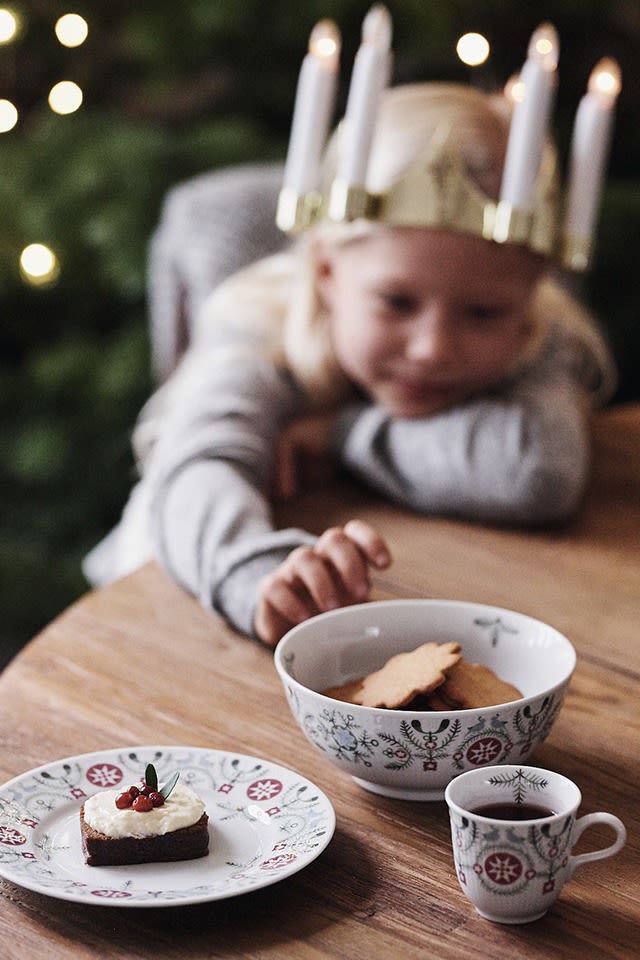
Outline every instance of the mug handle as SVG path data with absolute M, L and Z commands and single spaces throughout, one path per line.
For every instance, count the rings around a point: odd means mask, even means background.
M 569 862 L 569 877 L 571 877 L 576 869 L 584 863 L 613 856 L 623 847 L 627 838 L 627 832 L 625 826 L 619 818 L 609 813 L 603 812 L 596 812 L 582 817 L 577 820 L 574 828 L 573 845 L 575 845 L 586 828 L 595 823 L 605 823 L 612 827 L 616 834 L 616 840 L 609 846 L 598 850 L 570 857 Z

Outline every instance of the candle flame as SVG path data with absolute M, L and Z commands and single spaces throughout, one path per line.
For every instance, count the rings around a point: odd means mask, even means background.
M 325 19 L 316 24 L 311 33 L 309 41 L 309 52 L 319 58 L 328 60 L 338 56 L 340 49 L 340 33 L 335 23 L 329 19 Z
M 362 27 L 362 41 L 366 43 L 370 43 L 384 50 L 390 50 L 392 37 L 392 22 L 390 14 L 386 6 L 378 3 L 372 6 L 366 15 Z
M 549 23 L 543 23 L 533 34 L 530 41 L 528 52 L 529 56 L 538 60 L 544 69 L 551 71 L 557 69 L 559 50 L 559 40 L 557 32 L 554 26 Z
M 513 104 L 522 102 L 524 100 L 525 90 L 524 84 L 520 78 L 519 72 L 509 78 L 504 88 L 504 94 L 508 101 Z
M 594 68 L 591 74 L 588 86 L 589 92 L 593 94 L 603 101 L 604 105 L 609 105 L 614 102 L 621 90 L 621 73 L 617 62 L 611 58 L 603 58 Z

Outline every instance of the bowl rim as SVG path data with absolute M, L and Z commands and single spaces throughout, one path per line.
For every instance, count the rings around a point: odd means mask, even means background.
M 275 649 L 274 662 L 283 685 L 289 684 L 299 690 L 310 693 L 333 705 L 340 705 L 361 716 L 384 711 L 384 715 L 396 718 L 422 717 L 439 718 L 454 716 L 463 718 L 477 715 L 481 711 L 527 704 L 541 697 L 548 696 L 567 685 L 575 670 L 577 662 L 576 649 L 567 636 L 551 624 L 523 612 L 487 603 L 441 598 L 394 598 L 383 600 L 375 600 L 343 607 L 316 615 L 292 627 L 281 639 Z M 570 658 L 570 664 L 563 677 L 556 683 L 528 696 L 482 707 L 442 710 L 410 710 L 403 708 L 372 707 L 339 700 L 329 697 L 299 681 L 289 673 L 285 660 L 286 648 L 292 638 L 309 627 L 312 622 L 342 617 L 352 612 L 365 609 L 416 605 L 436 607 L 440 606 L 473 609 L 515 616 L 546 627 L 560 640 Z

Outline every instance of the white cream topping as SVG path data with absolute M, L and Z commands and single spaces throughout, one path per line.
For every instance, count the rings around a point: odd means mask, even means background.
M 121 791 L 102 791 L 88 798 L 84 805 L 84 820 L 93 829 L 112 838 L 132 837 L 141 838 L 153 835 L 162 835 L 192 825 L 199 820 L 205 809 L 205 803 L 188 787 L 177 783 L 163 806 L 155 808 L 148 812 L 137 812 L 132 808 L 118 809 L 114 801 Z

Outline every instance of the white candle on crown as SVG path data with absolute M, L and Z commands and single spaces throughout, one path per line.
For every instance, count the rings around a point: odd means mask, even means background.
M 596 65 L 590 76 L 587 93 L 583 97 L 578 107 L 573 130 L 569 166 L 569 176 L 565 226 L 565 233 L 589 242 L 593 234 L 602 188 L 612 129 L 615 104 L 621 88 L 620 70 L 615 60 L 605 58 Z
M 522 99 L 517 101 L 514 107 L 511 121 L 499 201 L 516 209 L 533 211 L 536 185 L 554 97 L 559 44 L 555 28 L 550 24 L 543 24 L 533 34 L 529 45 L 528 56 L 519 78 L 523 91 Z
M 337 173 L 337 179 L 350 187 L 364 187 L 371 144 L 381 95 L 389 81 L 390 65 L 390 51 L 392 28 L 390 15 L 386 7 L 376 4 L 369 11 L 363 22 L 362 41 L 355 59 L 341 135 L 340 150 Z
M 317 23 L 310 35 L 308 52 L 303 61 L 298 80 L 290 138 L 282 186 L 303 195 L 319 187 L 320 183 L 322 156 L 332 118 L 337 87 L 340 46 L 340 34 L 335 24 L 330 20 L 324 20 Z

